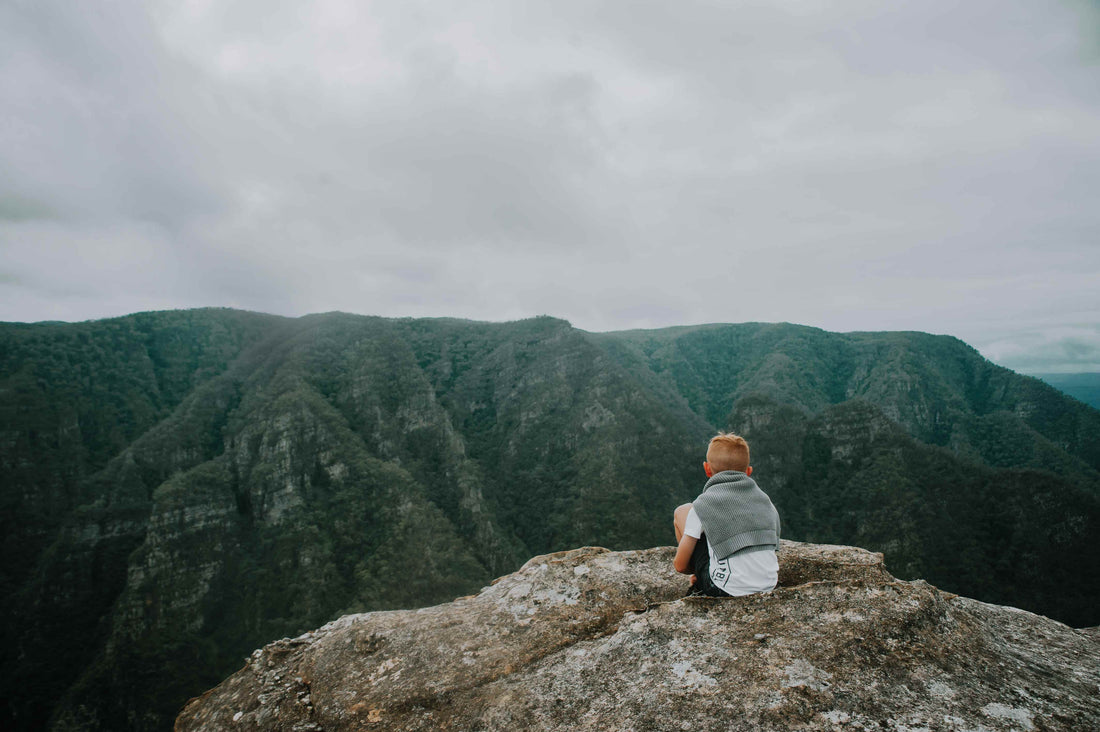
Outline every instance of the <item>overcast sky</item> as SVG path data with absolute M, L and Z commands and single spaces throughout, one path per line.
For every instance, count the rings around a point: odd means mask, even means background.
M 1100 6 L 1087 0 L 924 0 L 900 4 L 870 0 L 441 2 L 4 0 L 0 5 L 0 321 L 85 320 L 145 310 L 220 305 L 290 315 L 334 310 L 391 316 L 451 316 L 500 321 L 550 313 L 589 331 L 710 322 L 787 321 L 835 330 L 917 330 L 957 335 L 996 362 L 1024 371 L 1100 371 Z

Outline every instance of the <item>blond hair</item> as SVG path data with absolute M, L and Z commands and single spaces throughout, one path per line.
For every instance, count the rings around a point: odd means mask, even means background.
M 707 461 L 715 473 L 729 470 L 746 472 L 750 464 L 750 455 L 748 443 L 740 436 L 721 432 L 710 440 L 707 452 Z

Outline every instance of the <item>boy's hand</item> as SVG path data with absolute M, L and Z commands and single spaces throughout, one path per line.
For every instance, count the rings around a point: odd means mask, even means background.
M 695 574 L 690 575 L 690 584 L 693 585 L 696 583 L 697 578 Z

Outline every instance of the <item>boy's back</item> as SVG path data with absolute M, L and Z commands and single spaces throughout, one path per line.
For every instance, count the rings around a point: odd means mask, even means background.
M 711 440 L 704 466 L 708 479 L 703 491 L 693 504 L 685 504 L 677 509 L 674 519 L 678 546 L 675 564 L 677 571 L 693 574 L 694 592 L 716 596 L 748 594 L 772 590 L 777 582 L 778 566 L 776 551 L 779 547 L 780 525 L 778 514 L 770 500 L 751 477 L 748 444 L 736 435 L 720 434 Z

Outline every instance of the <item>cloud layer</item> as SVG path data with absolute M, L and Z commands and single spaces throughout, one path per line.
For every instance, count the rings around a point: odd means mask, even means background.
M 448 315 L 499 321 L 549 312 L 591 331 L 717 321 L 792 321 L 836 330 L 909 329 L 956 334 L 1006 366 L 1035 371 L 1100 370 L 1100 206 L 1100 98 L 1096 7 L 1089 3 L 931 1 L 888 10 L 877 2 L 808 3 L 508 3 L 196 2 L 82 4 L 16 1 L 0 8 L 0 320 L 83 319 L 158 308 L 227 305 L 287 314 L 339 310 L 386 315 Z

